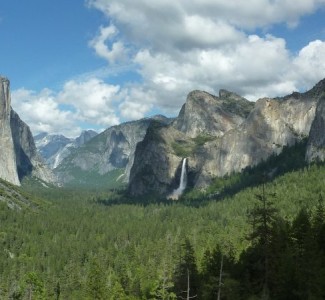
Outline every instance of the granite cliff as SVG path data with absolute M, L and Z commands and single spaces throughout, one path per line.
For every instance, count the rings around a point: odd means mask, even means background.
M 16 185 L 20 185 L 17 168 L 16 162 L 16 158 L 14 146 L 11 129 L 10 123 L 11 105 L 10 88 L 10 84 L 9 80 L 3 77 L 0 77 L 0 144 L 1 148 L 0 155 L 0 178 L 5 180 Z
M 130 177 L 129 190 L 132 195 L 138 195 L 150 193 L 168 194 L 178 185 L 181 170 L 182 158 L 188 157 L 189 174 L 188 178 L 191 185 L 195 184 L 194 183 L 196 171 L 193 168 L 195 153 L 200 153 L 204 144 L 220 139 L 227 132 L 237 127 L 242 124 L 253 108 L 254 104 L 236 94 L 225 90 L 221 90 L 218 97 L 202 91 L 194 91 L 190 93 L 177 118 L 170 124 L 166 126 L 155 123 L 151 124 L 143 141 L 139 143 L 136 149 L 135 158 Z
M 325 161 L 325 79 L 318 84 L 318 94 L 320 95 L 316 110 L 316 115 L 311 127 L 307 148 L 306 155 L 306 159 L 308 162 L 319 161 Z
M 34 176 L 46 182 L 55 182 L 55 178 L 52 172 L 47 167 L 38 153 L 29 127 L 23 122 L 15 111 L 11 108 L 10 85 L 9 80 L 3 77 L 0 77 L 0 130 L 0 144 L 1 148 L 0 159 L 0 178 L 16 185 L 20 185 L 20 181 L 26 176 Z
M 213 178 L 240 171 L 248 166 L 254 166 L 274 153 L 279 154 L 284 146 L 293 144 L 309 136 L 310 131 L 309 151 L 307 155 L 310 159 L 315 156 L 324 160 L 324 96 L 325 88 L 323 80 L 306 93 L 295 92 L 290 95 L 273 99 L 269 98 L 260 99 L 254 104 L 233 93 L 221 90 L 218 98 L 204 92 L 195 91 L 190 93 L 185 104 L 182 108 L 179 115 L 173 123 L 167 126 L 151 124 L 143 141 L 139 143 L 136 149 L 134 162 L 130 176 L 130 181 L 128 189 L 131 195 L 140 195 L 152 193 L 167 195 L 178 185 L 182 159 L 187 156 L 188 185 L 199 188 L 207 186 Z M 315 113 L 318 102 L 316 117 Z

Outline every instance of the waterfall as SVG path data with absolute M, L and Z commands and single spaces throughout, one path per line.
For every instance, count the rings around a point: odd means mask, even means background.
M 178 188 L 177 190 L 177 192 L 178 190 L 181 195 L 182 193 L 185 189 L 187 184 L 187 177 L 186 166 L 186 162 L 187 158 L 184 158 L 183 160 L 181 174 L 180 183 Z
M 172 194 L 169 196 L 167 197 L 170 199 L 177 200 L 180 195 L 182 194 L 185 189 L 187 185 L 187 175 L 186 164 L 187 158 L 184 158 L 182 164 L 181 174 L 180 181 L 178 188 L 174 190 Z

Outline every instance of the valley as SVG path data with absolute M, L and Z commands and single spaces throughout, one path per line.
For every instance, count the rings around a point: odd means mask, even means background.
M 100 133 L 83 132 L 80 137 L 74 139 L 43 133 L 33 138 L 29 128 L 10 107 L 9 81 L 2 79 L 1 101 L 2 125 L 1 147 L 0 218 L 0 299 L 181 299 L 187 289 L 187 296 L 206 300 L 213 299 L 220 291 L 223 299 L 249 299 L 265 297 L 288 300 L 293 295 L 298 299 L 322 299 L 324 294 L 325 250 L 323 235 L 325 228 L 325 208 L 323 202 L 325 181 L 324 148 L 324 110 L 325 80 L 320 81 L 309 91 L 274 99 L 266 98 L 253 103 L 232 92 L 221 90 L 218 97 L 202 91 L 191 91 L 177 118 L 167 118 L 159 115 L 110 127 Z M 219 284 L 220 272 L 222 277 L 222 290 Z M 308 267 L 309 273 L 302 272 Z

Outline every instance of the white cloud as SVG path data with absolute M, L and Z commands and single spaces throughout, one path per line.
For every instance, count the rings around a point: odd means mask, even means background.
M 61 103 L 69 104 L 74 106 L 76 110 L 76 117 L 80 120 L 100 125 L 104 125 L 108 126 L 118 124 L 119 120 L 114 111 L 114 101 L 117 101 L 117 95 L 120 89 L 120 86 L 110 85 L 105 83 L 101 80 L 94 78 L 83 82 L 69 81 L 65 84 L 62 91 L 57 96 L 57 100 Z
M 111 42 L 111 50 L 107 44 L 119 33 L 114 25 L 111 25 L 106 27 L 101 27 L 98 35 L 89 42 L 89 45 L 94 48 L 97 55 L 105 59 L 110 63 L 113 64 L 120 61 L 124 61 L 127 57 L 127 50 L 124 45 L 121 41 Z
M 30 90 L 20 89 L 12 92 L 12 106 L 23 119 L 31 128 L 34 134 L 44 131 L 51 133 L 62 133 L 68 136 L 75 136 L 79 134 L 82 129 L 80 123 L 99 125 L 98 126 L 106 128 L 121 122 L 114 108 L 115 102 L 119 101 L 118 94 L 120 90 L 120 86 L 110 85 L 98 79 L 90 79 L 82 82 L 73 81 L 69 81 L 64 85 L 62 90 L 58 93 L 45 89 L 38 93 Z
M 47 89 L 45 89 L 38 93 L 24 89 L 20 89 L 12 92 L 12 107 L 30 127 L 34 135 L 35 134 L 40 132 L 59 133 L 65 133 L 69 135 L 73 135 L 78 134 L 81 130 L 76 124 L 72 112 L 61 110 L 57 101 L 55 101 L 55 97 L 51 91 Z
M 292 54 L 287 48 L 285 40 L 268 34 L 261 36 L 246 33 L 257 28 L 266 29 L 275 24 L 285 23 L 289 26 L 296 26 L 301 17 L 310 14 L 325 4 L 325 0 L 298 0 L 293 3 L 291 0 L 252 0 L 242 1 L 220 0 L 163 0 L 152 1 L 144 0 L 135 1 L 131 0 L 118 1 L 114 0 L 88 0 L 89 5 L 102 11 L 114 25 L 116 42 L 127 40 L 133 51 L 128 53 L 130 60 L 138 66 L 138 71 L 143 80 L 138 86 L 133 86 L 133 92 L 137 90 L 150 95 L 150 97 L 131 97 L 131 90 L 123 91 L 130 97 L 120 105 L 122 116 L 141 116 L 153 107 L 161 109 L 166 112 L 176 114 L 189 91 L 199 88 L 216 94 L 221 87 L 232 90 L 255 100 L 259 97 L 268 95 L 273 96 L 283 95 L 299 89 L 301 85 L 310 87 L 325 76 L 324 67 L 319 67 L 317 71 L 313 72 L 319 66 L 323 66 L 324 54 L 323 42 L 319 41 L 309 44 L 296 55 Z M 126 53 L 124 44 L 121 53 Z M 106 57 L 107 62 L 112 60 Z
M 321 78 L 325 78 L 325 41 L 316 40 L 311 42 L 306 46 L 302 49 L 300 51 L 298 55 L 294 60 L 293 65 L 294 63 L 294 69 L 295 74 L 293 75 L 300 84 L 300 85 L 306 89 L 310 88 L 310 86 L 314 84 Z
M 285 23 L 289 26 L 296 26 L 301 17 L 312 13 L 325 4 L 325 0 L 277 0 L 249 0 L 245 1 L 223 0 L 152 0 L 88 0 L 88 5 L 100 10 L 107 16 L 109 24 L 100 27 L 96 36 L 88 42 L 98 56 L 106 60 L 109 67 L 65 83 L 61 91 L 57 93 L 45 90 L 38 93 L 22 90 L 13 93 L 17 107 L 29 118 L 31 126 L 37 130 L 70 132 L 72 127 L 78 131 L 80 122 L 92 124 L 105 128 L 125 120 L 137 119 L 159 110 L 168 114 L 176 115 L 190 90 L 201 89 L 217 95 L 219 88 L 226 88 L 254 100 L 259 97 L 284 95 L 300 88 L 308 89 L 319 80 L 325 77 L 325 42 L 320 40 L 313 41 L 296 53 L 291 53 L 287 47 L 285 39 L 266 33 L 275 24 Z M 95 77 L 126 69 L 124 78 L 126 82 L 120 86 L 107 83 Z M 136 84 L 127 82 L 127 72 L 131 69 L 141 76 L 142 81 Z M 263 29 L 264 35 L 256 35 L 255 29 Z M 63 109 L 62 104 L 69 105 L 73 110 Z

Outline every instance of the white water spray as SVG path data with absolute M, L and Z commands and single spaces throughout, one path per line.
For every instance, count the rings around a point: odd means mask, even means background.
M 182 194 L 185 189 L 187 185 L 187 177 L 186 164 L 187 158 L 184 158 L 182 163 L 181 176 L 180 180 L 179 187 L 173 191 L 173 193 L 169 196 L 167 197 L 170 199 L 177 200 L 180 195 Z

